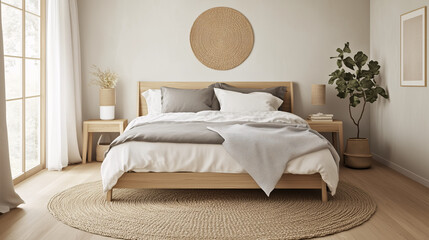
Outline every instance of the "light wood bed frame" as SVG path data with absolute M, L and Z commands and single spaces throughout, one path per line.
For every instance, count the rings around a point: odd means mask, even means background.
M 245 173 L 202 173 L 180 172 L 127 172 L 122 175 L 114 187 L 107 193 L 106 197 L 107 201 L 112 201 L 113 188 L 154 189 L 258 189 L 260 188 L 249 174 Z M 303 175 L 289 174 L 284 174 L 276 185 L 276 189 L 320 189 L 322 202 L 326 202 L 328 198 L 326 183 L 322 179 L 320 174 Z M 144 97 L 140 94 L 149 89 L 158 89 L 163 86 L 178 88 L 194 89 L 205 88 L 214 82 L 138 82 L 137 109 L 137 116 L 142 116 L 147 114 L 147 106 Z M 287 91 L 284 102 L 280 108 L 283 111 L 293 112 L 293 82 L 225 82 L 233 86 L 245 88 L 266 88 L 278 86 L 287 86 Z

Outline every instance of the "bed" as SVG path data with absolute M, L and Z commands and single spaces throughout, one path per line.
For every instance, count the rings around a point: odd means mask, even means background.
M 203 152 L 215 163 L 222 163 L 218 170 L 212 171 L 208 168 L 199 167 L 204 170 L 196 172 L 184 171 L 176 172 L 162 171 L 163 168 L 149 167 L 145 169 L 136 167 L 129 159 L 138 159 L 152 155 L 152 159 L 159 157 L 159 152 L 166 151 L 165 153 L 174 152 L 177 147 L 172 143 L 143 143 L 131 142 L 114 148 L 107 155 L 102 167 L 102 177 L 107 201 L 112 201 L 114 189 L 122 188 L 145 189 L 259 189 L 258 185 L 250 175 L 235 165 L 227 164 L 227 162 L 233 162 L 223 150 L 221 145 L 217 146 L 198 146 L 199 150 L 193 144 L 182 144 L 180 148 L 189 152 L 196 151 Z M 321 193 L 321 200 L 325 203 L 328 199 L 328 188 L 335 193 L 336 184 L 338 180 L 338 165 L 326 151 L 309 154 L 294 160 L 288 164 L 289 172 L 285 171 L 275 186 L 276 189 L 319 189 Z M 158 89 L 163 86 L 187 89 L 197 89 L 204 88 L 212 84 L 212 82 L 138 82 L 137 90 L 137 116 L 145 116 L 148 110 L 145 99 L 141 94 L 148 89 Z M 265 88 L 283 86 L 287 87 L 283 103 L 278 110 L 293 113 L 293 82 L 228 82 L 231 86 L 246 88 Z M 206 160 L 201 154 L 195 158 L 201 163 L 189 163 L 189 169 L 194 169 L 195 165 L 204 165 Z M 174 154 L 186 162 L 186 157 L 181 150 Z M 302 170 L 304 164 L 314 166 L 309 170 Z M 140 154 L 141 149 L 147 149 L 145 155 Z M 174 160 L 169 159 L 170 165 L 174 165 Z M 217 158 L 227 159 L 222 161 L 216 161 Z M 107 178 L 110 178 L 109 184 L 105 184 Z

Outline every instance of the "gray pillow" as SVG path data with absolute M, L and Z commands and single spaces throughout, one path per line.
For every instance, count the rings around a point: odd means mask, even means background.
M 214 89 L 213 91 L 212 108 L 212 110 L 220 110 L 220 104 L 217 98 L 215 92 L 214 94 Z M 208 87 L 213 89 L 216 88 L 220 88 L 220 83 L 217 82 L 217 83 L 212 84 Z
M 249 88 L 241 88 L 235 87 L 225 83 L 216 83 L 211 85 L 209 85 L 216 88 L 243 93 L 262 92 L 264 92 L 272 94 L 272 95 L 281 99 L 284 100 L 287 89 L 285 86 L 281 86 L 268 88 L 261 89 Z M 216 110 L 220 109 L 220 105 L 215 95 L 214 94 L 214 98 L 212 106 L 213 109 Z
M 212 105 L 214 97 L 214 91 L 212 85 L 207 88 L 201 89 L 181 89 L 165 87 L 161 87 L 161 93 L 162 113 L 175 112 L 197 112 L 205 110 L 212 110 Z

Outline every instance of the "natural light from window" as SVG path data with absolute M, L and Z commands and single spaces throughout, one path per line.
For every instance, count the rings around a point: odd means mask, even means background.
M 40 158 L 41 140 L 41 119 L 40 115 L 41 109 L 41 16 L 40 0 L 1 0 L 3 39 L 5 59 L 6 107 L 6 111 L 11 167 L 13 179 L 19 176 L 25 172 L 41 164 Z

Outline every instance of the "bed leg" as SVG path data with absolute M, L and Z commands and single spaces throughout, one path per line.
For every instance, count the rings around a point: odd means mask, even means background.
M 113 189 L 112 189 L 108 191 L 106 195 L 106 201 L 111 202 L 112 200 L 112 195 Z
M 328 200 L 328 196 L 326 183 L 322 180 L 321 179 L 322 184 L 321 189 L 322 202 L 327 202 Z

